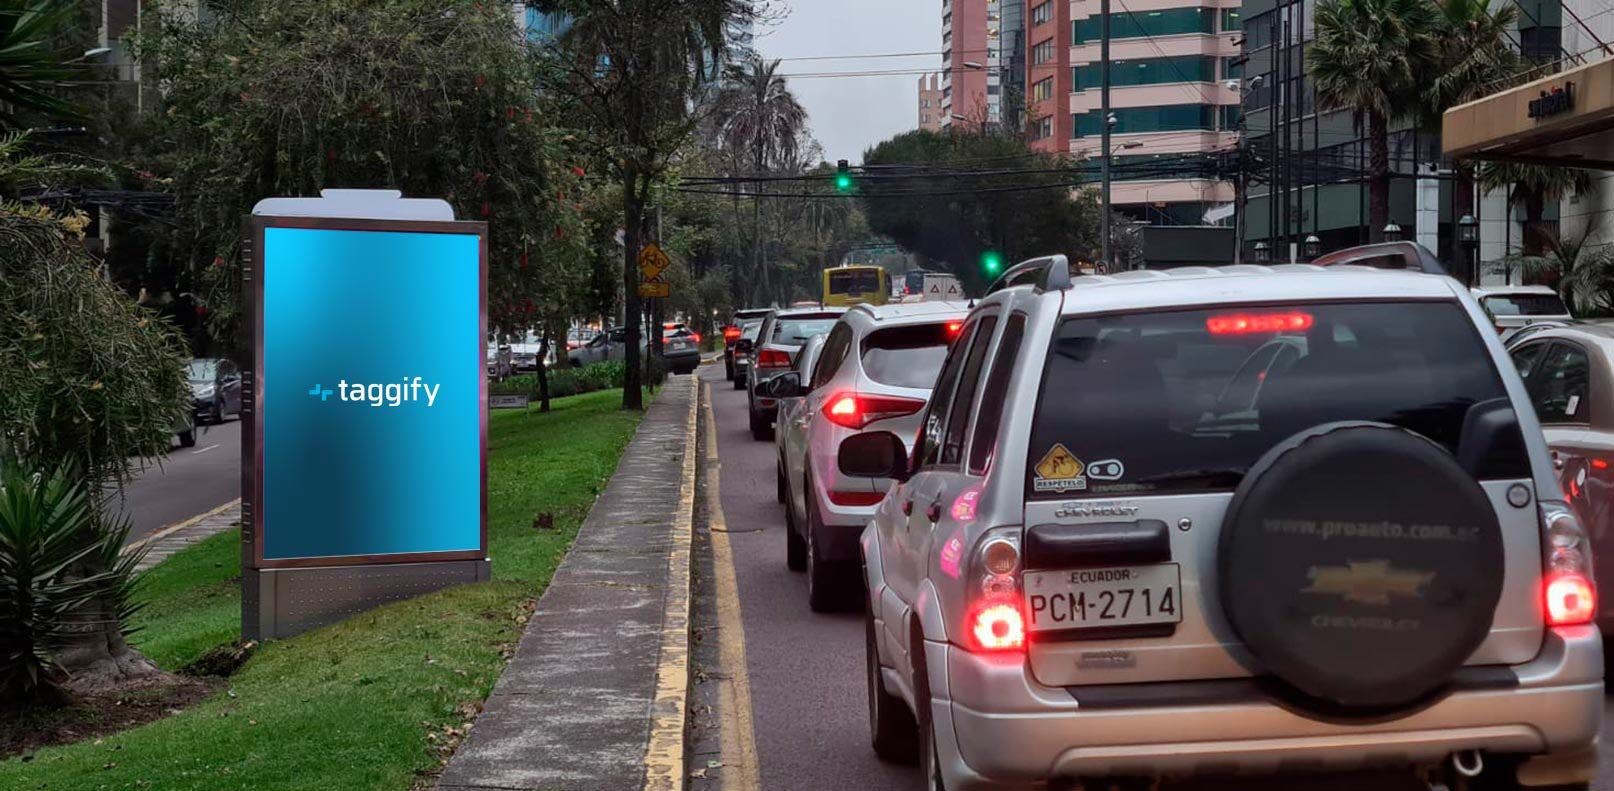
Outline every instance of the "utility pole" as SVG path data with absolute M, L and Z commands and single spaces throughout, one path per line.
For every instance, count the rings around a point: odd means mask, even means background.
M 1111 126 L 1110 23 L 1110 0 L 1100 0 L 1101 32 L 1101 149 L 1101 246 L 1100 261 L 1104 267 L 1113 268 L 1111 259 Z

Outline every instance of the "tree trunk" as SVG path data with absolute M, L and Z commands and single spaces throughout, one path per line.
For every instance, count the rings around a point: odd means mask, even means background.
M 545 327 L 541 337 L 537 364 L 535 372 L 535 384 L 541 412 L 550 412 L 550 390 L 548 380 L 548 372 L 544 363 L 547 358 L 552 342 L 548 327 Z
M 640 186 L 641 178 L 638 169 L 630 166 L 623 173 L 624 235 L 624 260 L 623 269 L 625 337 L 624 360 L 625 364 L 622 409 L 643 410 L 643 401 L 640 351 L 641 327 L 641 303 L 638 293 L 638 273 L 637 258 L 641 248 L 644 201 Z
M 143 680 L 153 679 L 166 675 L 161 669 L 125 641 L 121 624 L 111 603 L 103 597 L 97 597 L 78 610 L 70 641 L 54 657 L 70 677 L 65 687 L 74 693 L 83 694 L 105 691 Z M 94 574 L 102 570 L 85 566 L 79 570 L 82 575 Z
M 1368 113 L 1368 121 L 1370 146 L 1369 177 L 1369 239 L 1373 242 L 1384 241 L 1384 229 L 1389 221 L 1389 195 L 1390 191 L 1388 125 L 1386 117 L 1377 113 Z

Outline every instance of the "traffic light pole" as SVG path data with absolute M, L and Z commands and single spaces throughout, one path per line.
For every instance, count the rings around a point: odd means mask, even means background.
M 1108 270 L 1113 268 L 1111 260 L 1111 166 L 1110 89 L 1111 85 L 1110 68 L 1110 0 L 1100 0 L 1101 38 L 1100 56 L 1101 78 L 1101 219 L 1101 241 L 1100 262 Z

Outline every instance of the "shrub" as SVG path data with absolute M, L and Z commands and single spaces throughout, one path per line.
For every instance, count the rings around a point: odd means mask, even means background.
M 621 361 L 606 361 L 590 364 L 581 368 L 559 367 L 548 370 L 548 380 L 551 398 L 556 398 L 621 387 L 625 368 Z M 490 386 L 490 394 L 532 395 L 536 400 L 538 392 L 535 374 L 525 374 L 508 378 Z
M 137 557 L 117 558 L 128 530 L 126 522 L 111 529 L 97 529 L 94 506 L 81 485 L 64 468 L 48 473 L 33 472 L 15 463 L 0 469 L 0 700 L 32 701 L 56 696 L 66 673 L 55 656 L 78 632 L 78 611 L 97 596 L 117 603 L 120 614 L 130 614 L 128 594 Z

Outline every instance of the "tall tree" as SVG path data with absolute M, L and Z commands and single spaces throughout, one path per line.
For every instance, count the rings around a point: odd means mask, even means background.
M 19 111 L 35 111 L 61 117 L 77 117 L 80 111 L 60 96 L 60 89 L 76 76 L 76 71 L 68 62 L 70 58 L 57 51 L 56 36 L 76 13 L 75 5 L 65 0 L 0 0 L 0 129 L 17 127 Z
M 725 76 L 726 82 L 719 95 L 718 108 L 723 143 L 732 150 L 744 152 L 754 175 L 760 176 L 772 172 L 796 167 L 808 115 L 789 89 L 785 78 L 778 74 L 779 60 L 769 62 L 753 56 L 743 63 L 730 66 Z M 771 294 L 768 268 L 762 258 L 763 241 L 762 202 L 763 182 L 756 182 L 758 195 L 753 198 L 753 247 L 752 270 L 760 279 L 764 295 Z
M 623 271 L 625 334 L 624 409 L 643 408 L 640 352 L 642 303 L 637 291 L 637 258 L 643 245 L 647 206 L 654 186 L 666 173 L 672 160 L 694 131 L 699 116 L 691 110 L 725 50 L 727 25 L 750 14 L 749 4 L 734 0 L 540 0 L 534 4 L 542 10 L 564 12 L 571 17 L 570 27 L 561 35 L 559 73 L 549 87 L 571 101 L 571 116 L 584 130 L 583 138 L 622 189 Z
M 1477 183 L 1485 190 L 1509 189 L 1509 211 L 1515 205 L 1522 207 L 1525 213 L 1521 251 L 1524 256 L 1544 257 L 1556 240 L 1556 235 L 1544 222 L 1545 207 L 1578 192 L 1588 189 L 1591 183 L 1590 172 L 1581 169 L 1502 162 L 1483 162 L 1476 167 L 1475 176 Z
M 1493 0 L 1436 0 L 1436 43 L 1438 64 L 1425 92 L 1428 121 L 1431 126 L 1437 125 L 1440 116 L 1446 109 L 1487 96 L 1521 69 L 1522 59 L 1509 43 L 1509 31 L 1517 25 L 1520 13 L 1516 5 L 1498 4 L 1493 8 Z M 1455 213 L 1459 216 L 1473 214 L 1473 165 L 1460 159 L 1455 165 Z
M 1083 171 L 1054 156 L 1031 151 L 1023 139 L 966 132 L 934 132 L 921 130 L 902 133 L 869 149 L 863 156 L 864 165 L 883 165 L 882 176 L 863 180 L 857 188 L 870 230 L 932 260 L 944 262 L 967 284 L 980 288 L 994 276 L 982 268 L 982 253 L 994 250 L 1005 263 L 1060 252 L 1073 260 L 1097 258 L 1099 216 L 1093 189 L 1080 190 Z
M 144 150 L 146 169 L 168 177 L 156 184 L 175 193 L 178 225 L 167 241 L 187 268 L 184 284 L 202 309 L 213 337 L 227 347 L 236 342 L 241 300 L 240 219 L 264 196 L 313 195 L 330 186 L 401 189 L 408 196 L 444 197 L 462 218 L 489 221 L 489 322 L 507 330 L 529 327 L 537 314 L 528 296 L 540 292 L 554 257 L 544 254 L 572 211 L 565 195 L 578 179 L 566 166 L 570 148 L 532 88 L 543 64 L 522 42 L 507 5 L 468 0 L 236 0 L 227 13 L 203 25 L 182 10 L 146 20 L 137 50 L 150 75 L 165 86 Z
M 1420 112 L 1423 81 L 1436 62 L 1434 11 L 1428 0 L 1331 0 L 1319 4 L 1315 12 L 1316 38 L 1308 52 L 1307 70 L 1316 92 L 1319 111 L 1349 110 L 1366 123 L 1369 146 L 1369 219 L 1371 240 L 1380 242 L 1389 214 L 1390 171 L 1389 154 L 1389 124 Z

